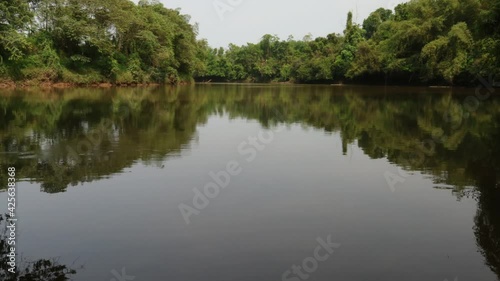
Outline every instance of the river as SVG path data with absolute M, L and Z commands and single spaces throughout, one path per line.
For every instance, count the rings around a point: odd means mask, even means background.
M 500 99 L 492 90 L 385 87 L 234 84 L 199 84 L 190 86 L 98 89 L 22 90 L 0 92 L 0 160 L 2 189 L 0 199 L 3 214 L 7 212 L 7 167 L 15 167 L 17 184 L 17 254 L 29 261 L 46 259 L 77 271 L 69 278 L 80 281 L 165 280 L 193 281 L 348 280 L 500 280 Z

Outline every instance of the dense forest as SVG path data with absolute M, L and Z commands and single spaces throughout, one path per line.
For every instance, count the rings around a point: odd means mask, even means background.
M 105 82 L 124 83 L 143 83 L 147 82 L 174 83 L 181 81 L 189 81 L 193 75 L 203 64 L 199 51 L 204 49 L 196 39 L 196 27 L 189 24 L 190 18 L 175 10 L 168 9 L 155 0 L 141 0 L 137 5 L 128 0 L 1 0 L 0 8 L 0 78 L 36 83 L 48 81 L 59 81 L 80 84 Z
M 442 84 L 451 85 L 472 83 L 478 75 L 484 76 L 499 75 L 500 71 L 500 0 L 413 0 L 397 6 L 394 11 L 382 8 L 373 12 L 360 25 L 353 22 L 352 13 L 348 13 L 347 22 L 343 34 L 332 34 L 314 39 L 309 35 L 300 40 L 295 40 L 291 37 L 286 40 L 280 40 L 277 36 L 265 35 L 259 43 L 242 46 L 230 45 L 227 51 L 221 48 L 207 51 L 207 69 L 204 79 L 209 80 L 276 82 L 292 81 L 306 83 L 329 82 L 385 83 L 402 84 Z
M 309 34 L 299 41 L 291 37 L 284 41 L 274 35 L 264 35 L 260 42 L 242 46 L 230 45 L 226 48 L 210 48 L 206 40 L 197 40 L 197 26 L 190 24 L 190 18 L 176 10 L 166 8 L 157 0 L 141 0 L 137 5 L 128 0 L 9 0 L 0 2 L 0 81 L 22 81 L 25 85 L 47 82 L 66 82 L 76 84 L 108 82 L 119 84 L 142 83 L 176 83 L 196 80 L 203 81 L 287 82 L 308 83 L 364 83 L 450 85 L 469 85 L 479 76 L 500 76 L 500 0 L 414 0 L 398 5 L 394 11 L 382 8 L 373 12 L 360 24 L 353 22 L 352 12 L 348 14 L 344 34 L 330 34 L 325 37 L 312 38 Z

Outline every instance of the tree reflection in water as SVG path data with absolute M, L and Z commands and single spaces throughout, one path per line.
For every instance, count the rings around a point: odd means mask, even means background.
M 194 87 L 136 88 L 100 90 L 94 89 L 73 89 L 44 93 L 4 92 L 0 98 L 0 169 L 15 164 L 19 177 L 40 183 L 42 191 L 51 193 L 64 192 L 67 187 L 108 177 L 140 161 L 148 165 L 161 165 L 167 158 L 179 156 L 181 149 L 189 148 L 195 139 L 197 126 L 204 124 L 212 114 L 226 114 L 231 118 L 257 119 L 265 128 L 280 123 L 298 123 L 331 132 L 339 132 L 343 143 L 343 153 L 347 153 L 349 145 L 355 143 L 372 159 L 385 158 L 392 163 L 410 171 L 419 171 L 432 177 L 436 186 L 450 188 L 457 198 L 472 196 L 478 200 L 475 232 L 478 244 L 488 265 L 500 277 L 500 162 L 500 151 L 498 147 L 500 138 L 500 99 L 493 97 L 481 103 L 479 109 L 467 115 L 463 114 L 463 100 L 474 91 L 462 90 L 351 87 L 289 86 L 198 85 Z M 439 134 L 434 153 L 422 161 L 409 161 L 421 141 L 435 138 Z M 91 142 L 85 149 L 79 149 L 81 141 Z M 0 181 L 5 182 L 5 174 L 0 174 Z M 451 115 L 459 118 L 446 118 Z

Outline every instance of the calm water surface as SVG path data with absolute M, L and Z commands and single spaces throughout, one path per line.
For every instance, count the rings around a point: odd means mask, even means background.
M 474 90 L 361 87 L 241 85 L 197 85 L 177 88 L 74 89 L 48 92 L 38 91 L 0 92 L 0 179 L 5 187 L 7 166 L 16 166 L 18 181 L 18 253 L 28 260 L 52 259 L 77 271 L 72 280 L 93 281 L 119 280 L 114 274 L 124 271 L 135 280 L 223 281 L 312 280 L 500 280 L 500 99 L 492 96 L 473 104 Z M 229 184 L 216 195 L 201 201 L 194 188 L 203 192 L 205 185 L 215 182 L 210 172 L 226 171 L 228 163 L 238 164 L 239 174 L 230 176 Z M 282 275 L 312 256 L 320 238 L 340 245 L 313 270 Z M 179 207 L 197 208 L 192 199 L 205 206 L 184 217 Z M 0 194 L 2 213 L 6 212 L 7 195 L 4 189 Z

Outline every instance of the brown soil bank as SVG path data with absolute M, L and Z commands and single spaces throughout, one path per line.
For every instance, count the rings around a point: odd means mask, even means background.
M 10 81 L 0 81 L 0 89 L 12 89 L 16 88 L 16 84 L 14 82 Z
M 56 89 L 61 89 L 83 87 L 105 88 L 120 87 L 141 87 L 158 86 L 163 85 L 158 83 L 111 83 L 107 82 L 103 83 L 81 84 L 62 82 L 42 82 L 38 83 L 26 82 L 18 82 L 18 83 L 11 81 L 0 81 L 0 89 L 5 89 L 28 88 L 38 88 L 49 89 L 53 88 Z M 184 81 L 177 85 L 187 85 L 191 83 Z

